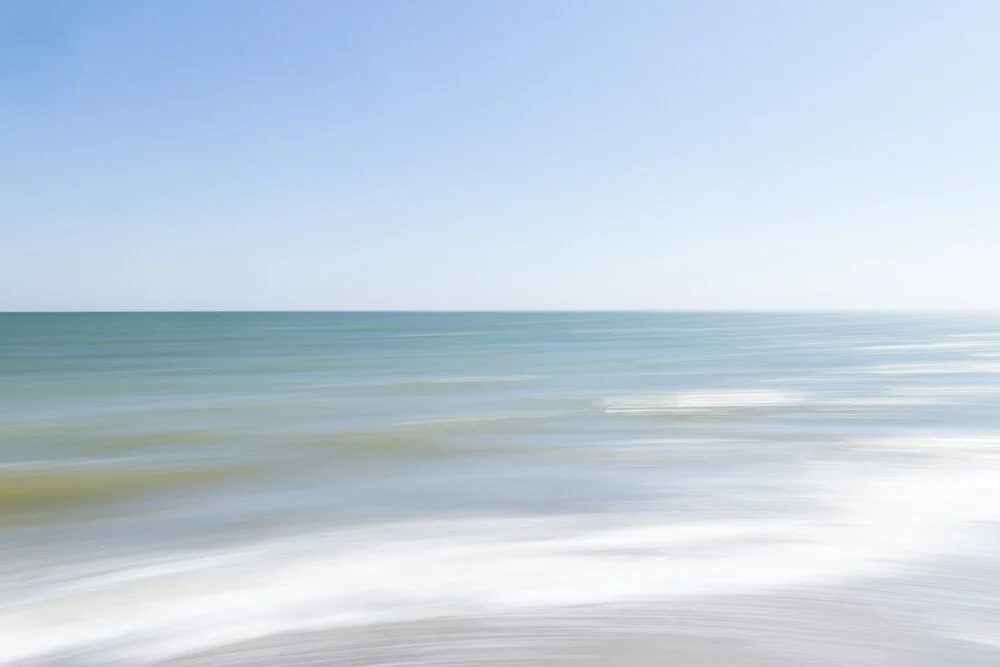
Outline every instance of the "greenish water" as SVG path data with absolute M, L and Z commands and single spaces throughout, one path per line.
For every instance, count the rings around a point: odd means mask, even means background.
M 111 313 L 107 314 L 0 314 L 0 539 L 10 547 L 0 553 L 0 665 L 140 665 L 227 643 L 288 632 L 470 615 L 485 616 L 743 594 L 769 594 L 806 586 L 842 591 L 861 585 L 881 592 L 886 614 L 929 624 L 927 632 L 989 652 L 1000 631 L 995 524 L 1000 508 L 1000 319 L 972 315 L 625 313 Z

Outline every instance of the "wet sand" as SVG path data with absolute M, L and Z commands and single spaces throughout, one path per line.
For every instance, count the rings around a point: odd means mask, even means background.
M 940 636 L 926 626 L 909 624 L 880 612 L 878 603 L 823 598 L 819 592 L 783 597 L 740 597 L 627 610 L 591 609 L 560 616 L 427 621 L 370 627 L 351 631 L 323 631 L 285 635 L 219 648 L 162 663 L 164 667 L 398 667 L 407 666 L 450 667 L 906 667 L 996 667 L 995 656 L 969 643 Z

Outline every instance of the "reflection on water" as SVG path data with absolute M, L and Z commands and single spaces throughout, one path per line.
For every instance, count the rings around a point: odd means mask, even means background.
M 304 664 L 617 664 L 607 656 L 629 653 L 629 663 L 785 665 L 1000 665 L 1000 552 L 995 527 L 1000 517 L 1000 320 L 977 316 L 800 314 L 439 314 L 0 314 L 0 540 L 0 665 Z M 744 647 L 723 650 L 707 636 Z

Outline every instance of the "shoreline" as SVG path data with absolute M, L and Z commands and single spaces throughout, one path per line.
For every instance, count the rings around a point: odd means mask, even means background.
M 904 616 L 880 614 L 878 605 L 855 596 L 865 589 L 859 588 L 846 596 L 844 591 L 810 591 L 802 595 L 755 595 L 668 602 L 640 609 L 619 610 L 592 608 L 577 614 L 561 611 L 506 617 L 427 620 L 345 629 L 287 633 L 197 652 L 158 663 L 155 667 L 433 667 L 954 667 L 995 667 L 995 655 L 976 645 L 929 632 L 927 627 L 908 623 Z

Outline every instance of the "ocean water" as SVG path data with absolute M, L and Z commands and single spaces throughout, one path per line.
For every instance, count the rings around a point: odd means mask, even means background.
M 1000 318 L 980 315 L 621 313 L 162 313 L 153 314 L 0 314 L 0 666 L 304 665 L 693 665 L 778 667 L 1000 665 Z

